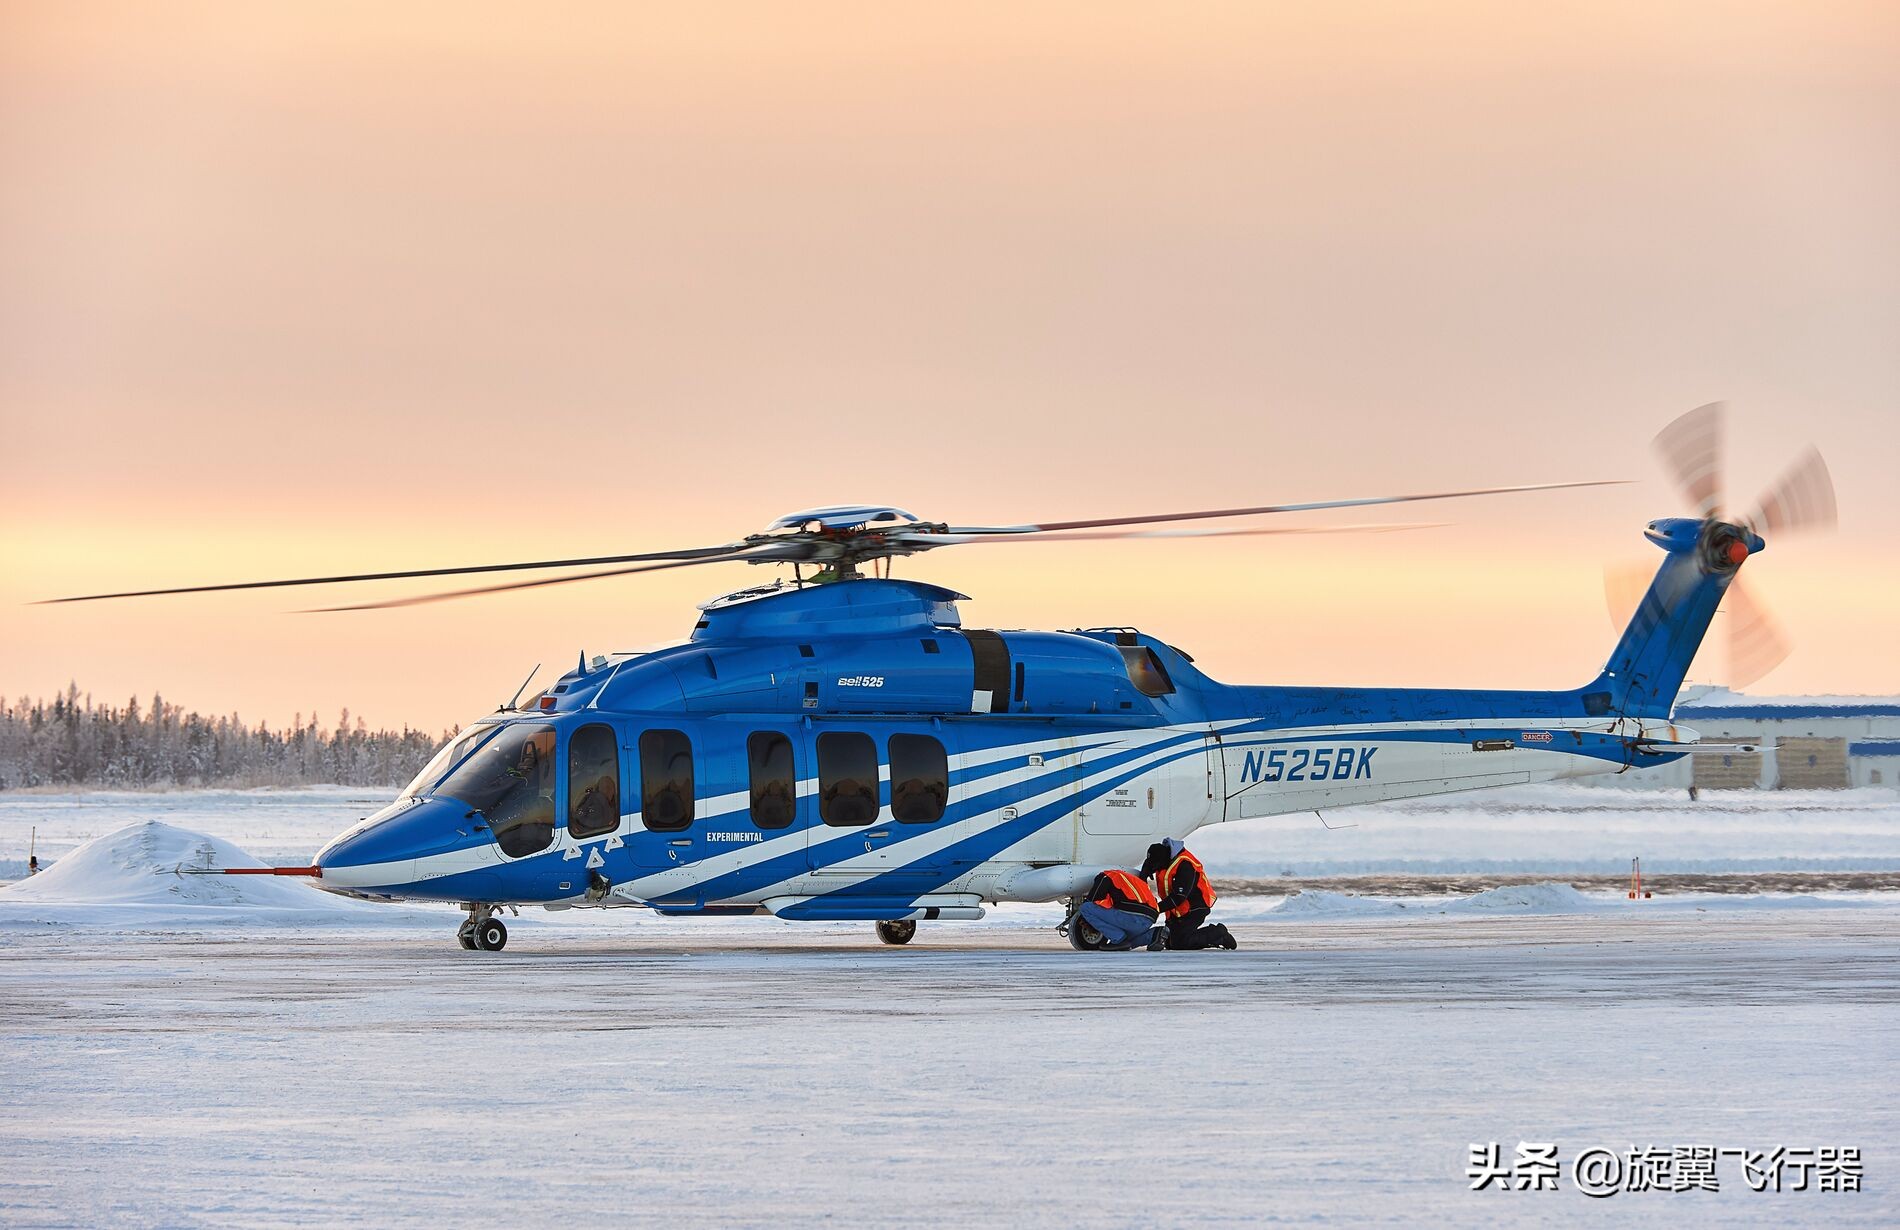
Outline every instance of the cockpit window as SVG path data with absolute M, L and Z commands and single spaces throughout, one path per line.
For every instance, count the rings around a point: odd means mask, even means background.
M 496 729 L 496 723 L 480 722 L 471 725 L 450 739 L 409 783 L 398 797 L 411 797 L 421 793 L 434 783 Z
M 1121 645 L 1119 649 L 1124 659 L 1130 679 L 1138 690 L 1149 697 L 1173 694 L 1175 688 L 1165 667 L 1155 652 L 1149 647 L 1137 645 Z
M 501 727 L 501 733 L 483 745 L 452 771 L 434 792 L 454 799 L 483 814 L 504 854 L 519 858 L 539 851 L 551 844 L 556 816 L 554 803 L 556 731 L 551 725 L 515 723 Z

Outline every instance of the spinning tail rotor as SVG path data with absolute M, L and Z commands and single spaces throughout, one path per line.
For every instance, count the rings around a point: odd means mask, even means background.
M 1748 554 L 1748 537 L 1832 529 L 1838 521 L 1833 481 L 1819 452 L 1810 446 L 1740 517 L 1728 513 L 1725 455 L 1727 405 L 1719 402 L 1698 407 L 1666 426 L 1653 441 L 1660 458 L 1704 526 L 1704 538 L 1718 549 L 1734 553 L 1725 563 L 1738 566 Z M 1727 586 L 1729 685 L 1743 688 L 1766 675 L 1788 657 L 1793 643 L 1738 575 Z M 1606 597 L 1613 617 L 1620 625 L 1629 621 L 1643 595 L 1647 570 L 1615 568 L 1606 570 Z

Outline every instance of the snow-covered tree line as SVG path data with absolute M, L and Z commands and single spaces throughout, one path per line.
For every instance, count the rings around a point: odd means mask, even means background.
M 409 780 L 453 731 L 435 734 L 410 729 L 373 731 L 345 710 L 334 728 L 325 729 L 314 715 L 277 730 L 247 724 L 238 714 L 211 717 L 184 710 L 155 694 L 146 706 L 135 696 L 122 707 L 96 705 L 74 685 L 51 700 L 0 698 L 0 790 L 63 785 L 121 788 L 165 786 L 399 785 Z

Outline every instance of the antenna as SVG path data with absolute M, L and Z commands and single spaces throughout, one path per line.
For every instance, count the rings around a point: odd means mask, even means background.
M 497 710 L 500 711 L 509 711 L 515 709 L 519 698 L 526 689 L 541 668 L 541 664 L 537 663 L 508 702 Z

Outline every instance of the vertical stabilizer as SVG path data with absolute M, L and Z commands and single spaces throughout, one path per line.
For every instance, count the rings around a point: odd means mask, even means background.
M 1598 679 L 1583 690 L 1586 704 L 1593 712 L 1631 717 L 1667 717 L 1726 590 L 1748 556 L 1763 549 L 1763 540 L 1747 529 L 1712 519 L 1674 518 L 1651 522 L 1645 535 L 1667 554 Z

